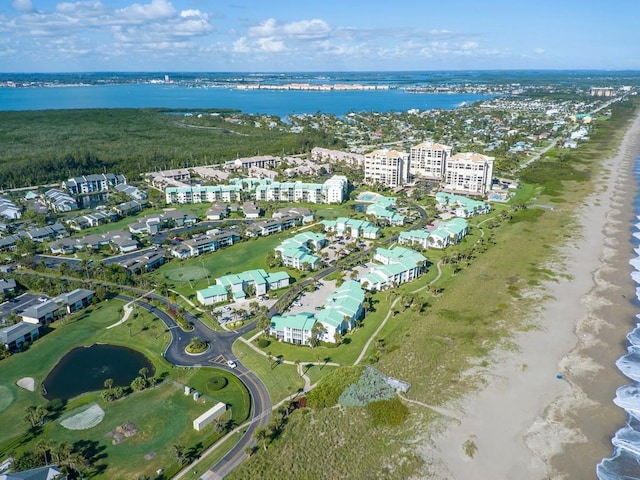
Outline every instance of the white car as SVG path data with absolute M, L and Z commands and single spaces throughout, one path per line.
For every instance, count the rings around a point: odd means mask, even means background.
M 227 360 L 227 362 L 226 362 L 228 367 L 233 369 L 234 368 L 238 367 L 237 366 L 236 362 L 232 360 Z

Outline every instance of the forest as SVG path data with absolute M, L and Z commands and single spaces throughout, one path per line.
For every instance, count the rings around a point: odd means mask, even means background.
M 183 111 L 158 109 L 89 109 L 85 110 L 53 110 L 14 112 L 0 112 L 0 189 L 14 188 L 62 181 L 70 177 L 90 173 L 112 172 L 125 174 L 129 180 L 136 180 L 142 172 L 162 169 L 214 164 L 240 157 L 259 155 L 291 155 L 309 152 L 314 146 L 337 147 L 342 145 L 340 140 L 314 129 L 305 129 L 299 133 L 294 133 L 277 117 L 243 115 L 237 112 L 209 110 L 186 115 Z

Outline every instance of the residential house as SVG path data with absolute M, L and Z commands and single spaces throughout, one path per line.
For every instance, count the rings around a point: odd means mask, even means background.
M 445 192 L 438 192 L 435 196 L 438 206 L 442 209 L 447 209 L 453 212 L 458 217 L 467 218 L 482 214 L 490 213 L 491 208 L 488 203 L 468 198 L 468 197 L 453 194 Z
M 374 217 L 378 220 L 385 222 L 392 226 L 404 226 L 405 216 L 395 212 L 394 204 L 396 199 L 392 197 L 377 196 L 376 201 L 368 206 L 367 205 L 366 214 Z
M 146 192 L 142 190 L 140 190 L 136 187 L 132 185 L 124 184 L 119 184 L 115 186 L 115 190 L 125 194 L 134 200 L 142 201 L 146 200 L 148 196 Z
M 379 262 L 383 265 L 375 265 L 368 274 L 361 279 L 361 283 L 364 289 L 378 291 L 405 283 L 413 280 L 422 274 L 426 266 L 426 258 L 416 251 L 403 247 L 394 247 L 393 249 L 377 248 L 374 254 L 374 260 Z
M 0 217 L 3 217 L 9 220 L 15 220 L 21 218 L 21 209 L 15 205 L 15 203 L 6 197 L 0 197 Z
M 206 215 L 207 220 L 220 220 L 228 216 L 229 212 L 229 208 L 226 204 L 215 203 L 207 210 Z
M 312 253 L 312 251 L 318 251 L 326 245 L 327 241 L 324 235 L 312 232 L 302 232 L 291 238 L 285 240 L 274 249 L 280 257 L 284 265 L 301 270 L 307 269 L 314 270 L 320 263 L 320 257 Z
M 0 293 L 5 295 L 7 294 L 14 293 L 17 287 L 17 285 L 15 279 L 0 279 Z
M 65 212 L 77 210 L 78 206 L 74 198 L 69 194 L 58 189 L 53 188 L 45 191 L 43 198 L 45 202 L 53 211 L 60 212 Z
M 196 291 L 196 295 L 197 299 L 200 303 L 200 304 L 209 306 L 218 303 L 224 302 L 228 300 L 229 293 L 225 286 L 218 284 L 214 284 L 204 289 Z
M 163 251 L 154 251 L 147 251 L 136 257 L 119 262 L 118 264 L 125 268 L 129 272 L 135 274 L 140 274 L 151 271 L 162 265 L 165 261 L 165 255 Z
M 270 334 L 275 337 L 280 341 L 300 345 L 307 345 L 312 335 L 312 330 L 316 322 L 316 317 L 311 313 L 305 312 L 295 315 L 274 315 L 271 319 Z
M 429 232 L 425 230 L 411 230 L 409 231 L 403 231 L 399 233 L 398 239 L 398 243 L 404 245 L 408 244 L 411 245 L 419 245 L 426 249 L 428 245 Z
M 364 292 L 358 282 L 350 280 L 345 282 L 333 293 L 327 299 L 323 308 L 316 315 L 306 312 L 294 315 L 276 315 L 271 318 L 270 334 L 280 341 L 301 345 L 307 345 L 312 336 L 313 327 L 319 322 L 322 327 L 317 340 L 329 343 L 336 343 L 337 334 L 343 334 L 355 327 L 356 321 L 363 317 Z
M 0 474 L 0 480 L 67 480 L 67 475 L 62 473 L 62 472 L 57 466 L 51 465 L 40 467 L 22 471 Z
M 106 173 L 102 174 L 94 174 L 71 178 L 63 183 L 63 188 L 73 195 L 88 194 L 107 191 L 115 187 L 120 184 L 127 184 L 126 177 L 122 175 L 110 173 Z
M 269 273 L 262 269 L 250 270 L 237 274 L 231 274 L 220 277 L 216 279 L 216 285 L 197 292 L 197 299 L 204 305 L 209 305 L 227 300 L 227 294 L 231 294 L 234 300 L 242 300 L 251 296 L 259 296 L 266 295 L 268 291 L 288 286 L 290 282 L 290 276 L 285 272 L 277 272 Z M 222 296 L 224 288 L 224 299 Z
M 79 288 L 70 292 L 57 296 L 51 300 L 59 306 L 65 308 L 67 314 L 70 314 L 80 310 L 90 305 L 95 292 L 91 290 Z
M 305 207 L 285 207 L 276 211 L 272 214 L 272 218 L 300 217 L 301 217 L 301 223 L 305 224 L 313 222 L 314 218 L 313 212 L 309 209 Z
M 224 232 L 216 235 L 201 235 L 185 241 L 169 249 L 169 251 L 175 258 L 187 258 L 201 255 L 206 253 L 213 252 L 223 247 L 232 245 L 240 240 L 240 236 L 233 232 Z
M 30 322 L 26 322 L 22 321 L 10 326 L 6 327 L 0 329 L 0 344 L 4 345 L 9 351 L 20 350 L 23 344 L 26 342 L 32 343 L 39 335 L 39 324 L 35 324 Z M 3 477 L 0 474 L 0 479 Z
M 242 210 L 246 218 L 251 219 L 259 218 L 262 213 L 262 210 L 260 206 L 254 202 L 246 202 L 242 204 Z
M 380 228 L 368 221 L 343 217 L 340 217 L 335 220 L 322 220 L 321 223 L 324 227 L 324 232 L 334 232 L 340 236 L 346 236 L 355 239 L 359 238 L 372 239 L 377 239 L 380 231 Z
M 26 237 L 30 239 L 35 242 L 43 242 L 47 240 L 55 239 L 59 239 L 70 236 L 64 227 L 58 223 L 54 223 L 56 224 L 48 225 L 43 227 L 26 230 Z
M 365 157 L 361 154 L 334 150 L 318 147 L 314 147 L 311 152 L 311 160 L 318 164 L 327 163 L 344 163 L 356 167 L 364 167 Z
M 59 308 L 58 304 L 51 300 L 47 300 L 44 302 L 36 304 L 29 307 L 20 313 L 23 321 L 32 324 L 44 324 L 53 321 Z
M 442 249 L 460 242 L 468 233 L 469 228 L 466 220 L 462 218 L 454 218 L 446 222 L 441 223 L 438 227 L 430 232 L 428 240 L 429 247 Z

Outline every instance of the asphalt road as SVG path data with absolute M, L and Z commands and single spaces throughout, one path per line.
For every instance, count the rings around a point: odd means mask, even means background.
M 269 394 L 265 385 L 233 355 L 232 348 L 233 343 L 241 336 L 254 328 L 253 322 L 236 331 L 227 331 L 221 332 L 212 330 L 188 312 L 184 312 L 185 319 L 193 325 L 193 330 L 189 332 L 183 331 L 171 316 L 148 301 L 140 298 L 136 303 L 141 307 L 159 318 L 171 333 L 171 341 L 164 353 L 164 357 L 171 363 L 177 366 L 213 366 L 225 370 L 234 375 L 246 386 L 250 395 L 252 411 L 252 420 L 242 437 L 230 451 L 217 463 L 210 470 L 215 476 L 222 478 L 231 471 L 244 460 L 246 448 L 255 445 L 253 435 L 256 429 L 267 424 L 271 415 L 271 403 Z M 210 346 L 209 350 L 200 355 L 190 355 L 185 353 L 186 346 L 196 336 L 209 342 Z M 151 298 L 160 302 L 167 306 L 171 306 L 170 301 L 154 293 L 145 296 L 146 299 Z M 130 303 L 134 298 L 119 294 L 116 298 Z M 225 362 L 232 359 L 237 363 L 237 368 L 230 368 Z

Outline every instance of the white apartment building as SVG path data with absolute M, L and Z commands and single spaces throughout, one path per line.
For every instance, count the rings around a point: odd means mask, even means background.
M 365 171 L 364 179 L 366 183 L 373 184 L 377 183 L 389 187 L 397 187 L 409 182 L 409 153 L 388 149 L 379 149 L 365 155 L 364 169 Z
M 494 157 L 490 157 L 482 154 L 468 152 L 456 154 L 446 161 L 444 180 L 444 191 L 467 193 L 473 195 L 484 195 L 490 190 L 492 179 Z
M 451 156 L 453 147 L 430 141 L 426 141 L 414 146 L 410 150 L 410 174 L 414 177 L 418 177 L 440 181 L 444 178 L 445 172 L 446 162 Z
M 182 204 L 224 202 L 233 202 L 240 201 L 240 197 L 241 188 L 235 185 L 214 185 L 212 186 L 196 186 L 174 187 L 167 187 L 165 190 L 165 199 L 166 203 L 177 203 Z
M 344 176 L 335 175 L 322 184 L 316 183 L 290 182 L 277 182 L 265 183 L 257 186 L 255 192 L 256 201 L 306 202 L 313 203 L 342 203 L 346 198 L 348 182 L 347 178 Z
M 317 163 L 335 163 L 342 162 L 355 167 L 362 167 L 364 164 L 364 155 L 357 153 L 348 152 L 318 147 L 314 147 L 311 152 L 311 159 Z

